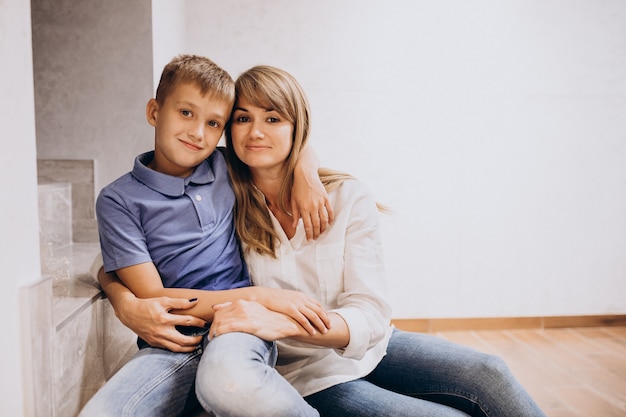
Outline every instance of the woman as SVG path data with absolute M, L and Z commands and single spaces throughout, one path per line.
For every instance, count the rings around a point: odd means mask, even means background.
M 391 310 L 383 295 L 385 286 L 377 204 L 363 184 L 348 175 L 320 169 L 320 178 L 326 187 L 335 213 L 333 224 L 315 241 L 306 241 L 302 223 L 295 227 L 288 209 L 295 162 L 309 137 L 310 113 L 306 97 L 296 80 L 287 72 L 268 66 L 257 66 L 243 73 L 236 82 L 237 101 L 226 132 L 229 166 L 236 195 L 236 226 L 253 282 L 259 286 L 294 289 L 317 299 L 328 312 L 331 324 L 327 332 L 308 333 L 290 318 L 249 300 L 216 305 L 208 347 L 219 344 L 220 335 L 233 332 L 252 333 L 266 340 L 276 340 L 279 347 L 278 370 L 322 416 L 544 416 L 542 412 L 499 358 L 474 351 L 433 336 L 396 330 L 390 326 Z M 208 375 L 198 374 L 196 384 L 198 397 L 228 388 Z

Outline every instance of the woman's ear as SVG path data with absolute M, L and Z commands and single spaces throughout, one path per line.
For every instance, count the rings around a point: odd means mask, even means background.
M 149 124 L 154 127 L 156 126 L 156 123 L 159 109 L 159 105 L 156 99 L 152 98 L 147 102 L 146 109 L 146 118 Z

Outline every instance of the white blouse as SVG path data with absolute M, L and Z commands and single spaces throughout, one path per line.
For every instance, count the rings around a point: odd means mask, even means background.
M 277 369 L 304 397 L 334 385 L 366 376 L 375 368 L 385 354 L 392 329 L 390 325 L 391 309 L 387 302 L 382 248 L 379 227 L 379 213 L 374 199 L 364 184 L 356 180 L 348 180 L 328 195 L 336 216 L 333 223 L 316 241 L 307 242 L 303 224 L 301 219 L 292 240 L 288 239 L 276 218 L 272 215 L 274 227 L 280 238 L 280 244 L 277 250 L 277 259 L 244 250 L 245 257 L 254 285 L 297 290 L 318 299 L 329 312 L 337 312 L 346 322 L 350 332 L 350 342 L 345 349 L 331 349 L 286 339 L 278 341 L 279 355 Z

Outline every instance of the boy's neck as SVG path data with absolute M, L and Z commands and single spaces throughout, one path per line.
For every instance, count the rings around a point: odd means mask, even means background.
M 150 169 L 163 174 L 181 178 L 186 178 L 192 175 L 196 167 L 194 167 L 183 172 L 177 173 L 171 172 L 167 169 L 163 169 L 156 161 L 156 153 L 151 160 L 145 165 Z

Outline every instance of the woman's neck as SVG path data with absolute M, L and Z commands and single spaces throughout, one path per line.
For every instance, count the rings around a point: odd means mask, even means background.
M 252 171 L 251 172 L 254 185 L 262 192 L 268 205 L 273 212 L 280 207 L 279 200 L 280 202 L 280 191 L 284 179 L 283 175 L 274 174 L 266 172 Z M 287 200 L 283 203 L 288 203 L 289 199 L 288 195 L 282 196 Z
M 284 178 L 283 176 L 271 176 L 255 175 L 253 172 L 253 181 L 255 185 L 263 194 L 268 208 L 280 224 L 287 238 L 290 239 L 295 235 L 296 229 L 293 224 L 292 214 L 284 211 L 279 203 L 281 198 L 280 191 Z M 289 201 L 290 196 L 287 194 L 283 196 L 284 199 L 282 207 L 286 210 L 290 210 Z

